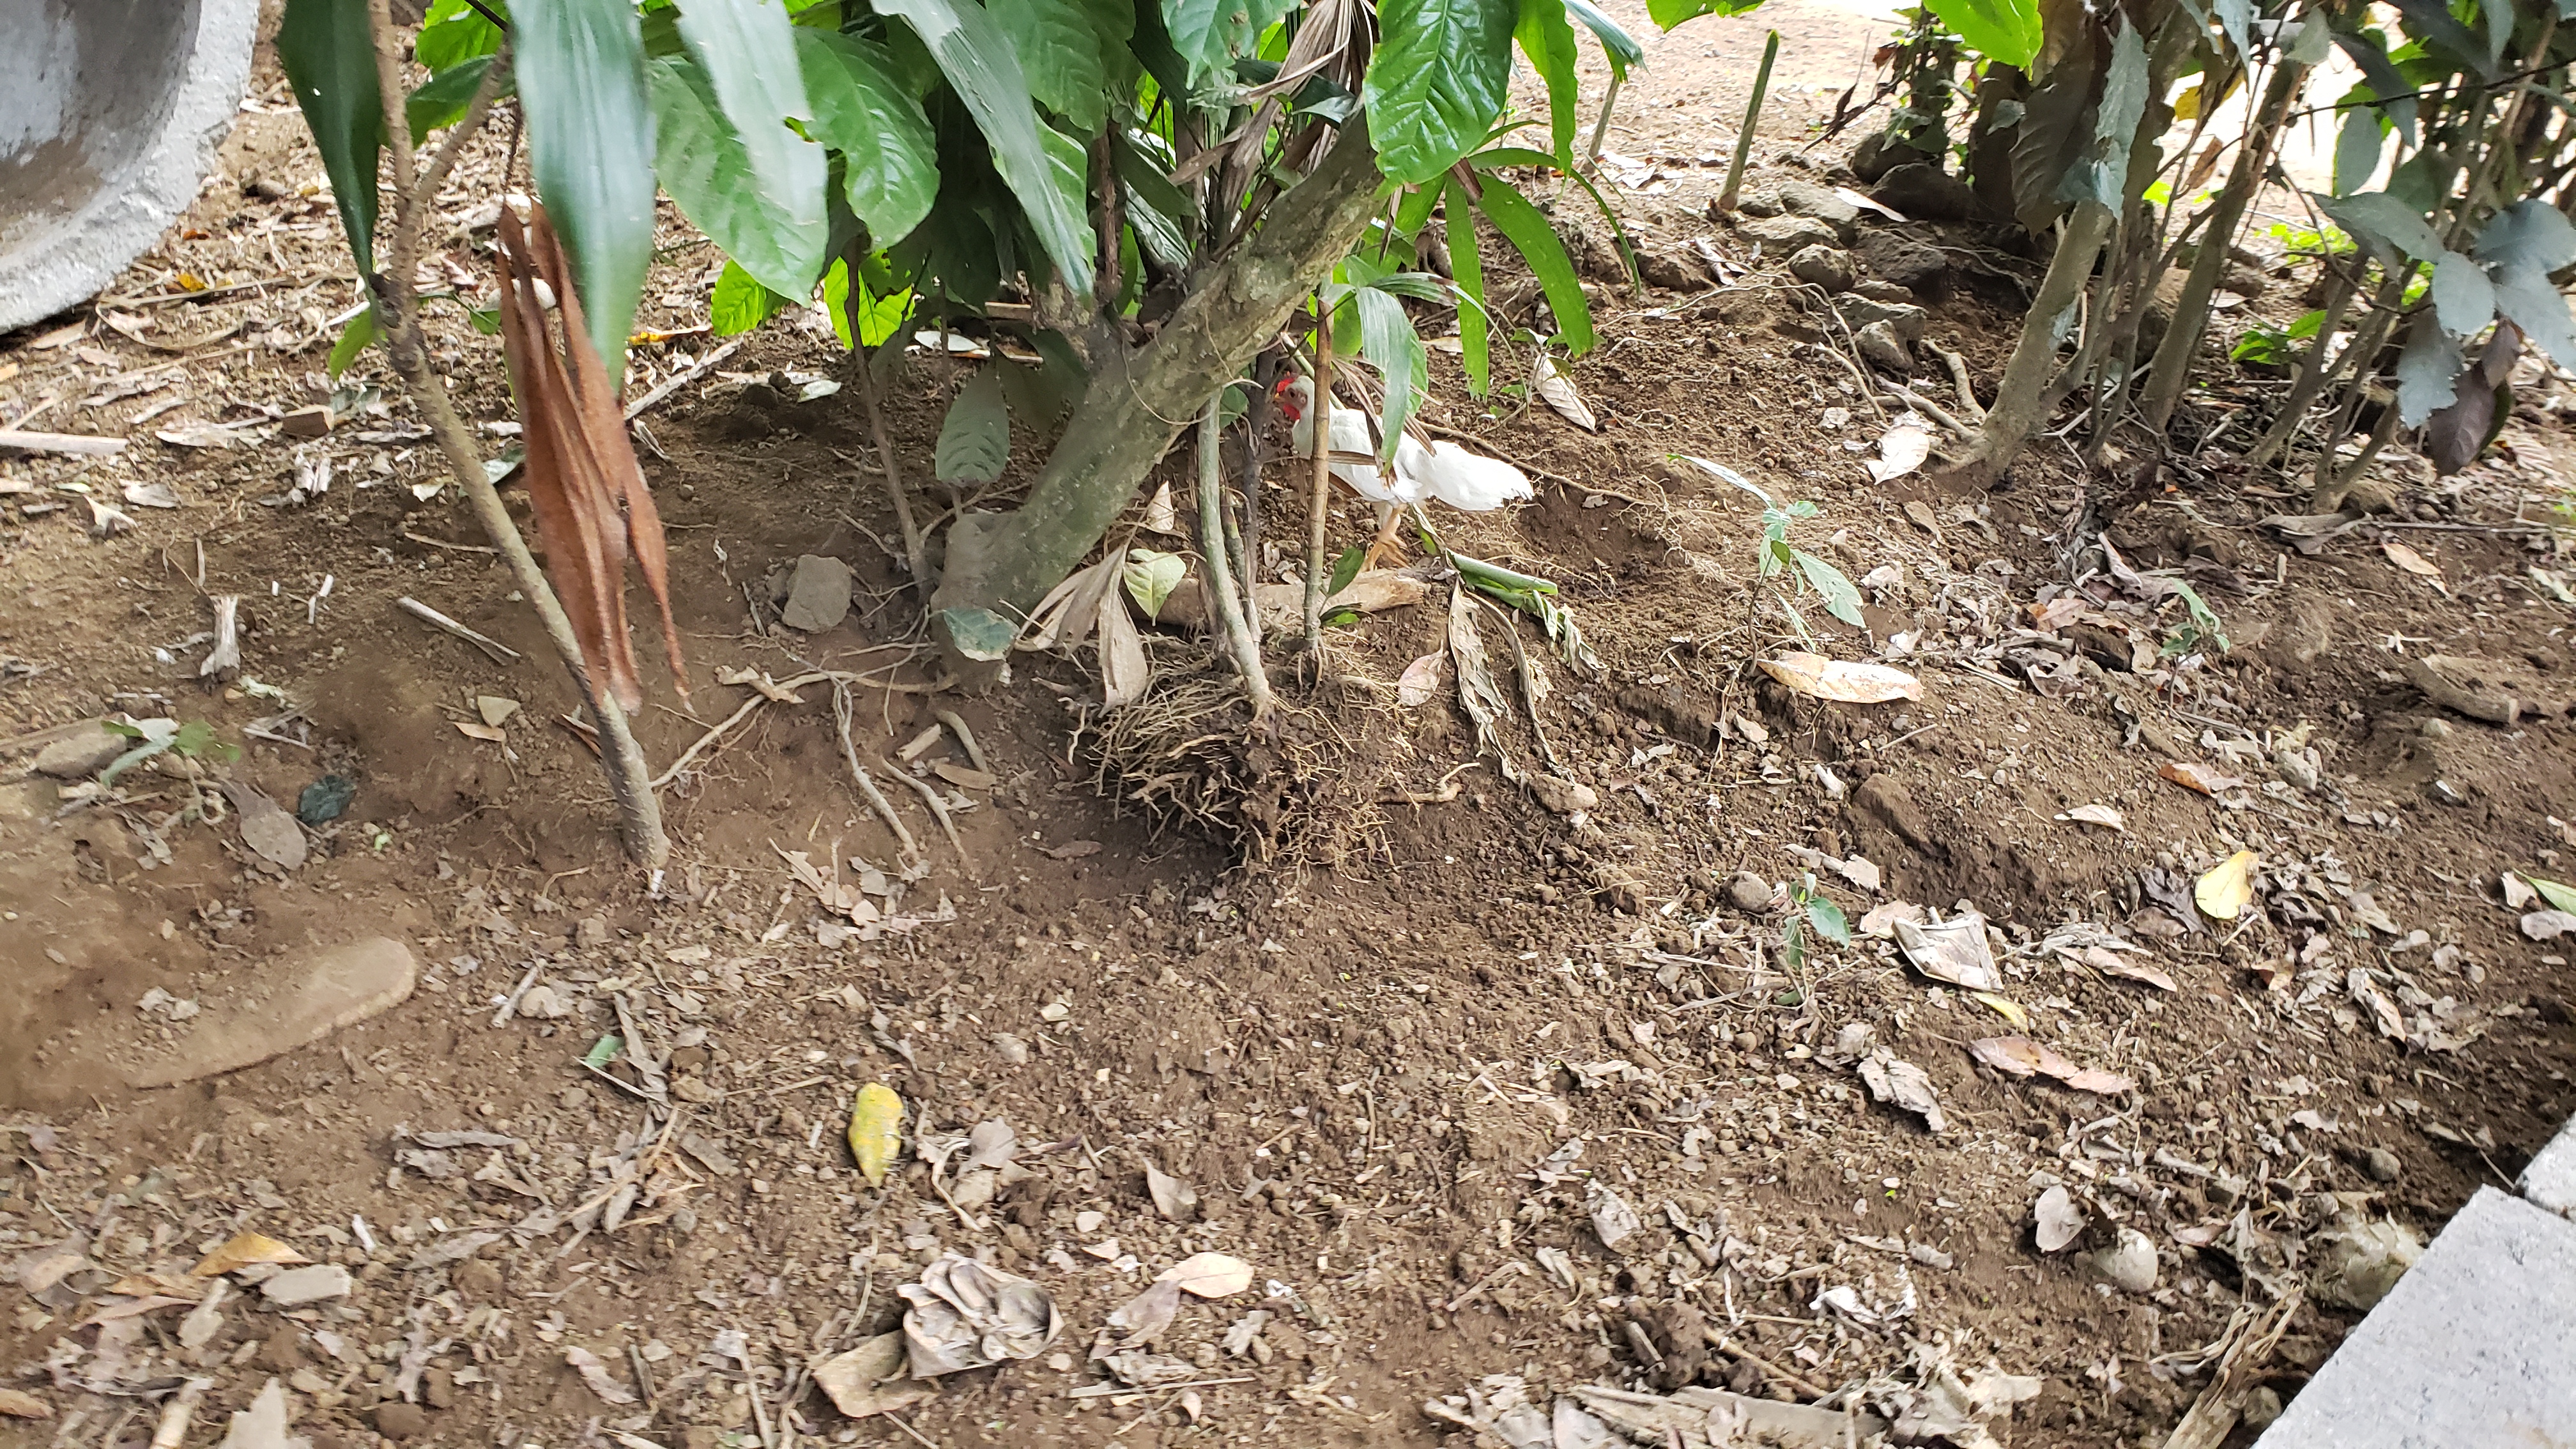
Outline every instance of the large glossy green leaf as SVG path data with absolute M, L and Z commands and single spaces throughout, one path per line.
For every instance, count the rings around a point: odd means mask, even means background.
M 1160 0 L 1161 15 L 1170 46 L 1189 66 L 1194 84 L 1230 71 L 1234 58 L 1252 53 L 1259 36 L 1289 10 L 1296 0 Z
M 989 11 L 1011 43 L 1022 72 L 1029 79 L 1035 99 L 1082 135 L 1095 134 L 1107 115 L 1106 69 L 1089 6 L 1082 0 L 1006 0 Z
M 1359 321 L 1361 356 L 1378 369 L 1383 386 L 1380 426 L 1380 459 L 1391 458 L 1408 419 L 1417 407 L 1427 371 L 1425 349 L 1400 299 L 1394 294 L 1374 286 L 1362 286 L 1352 294 Z
M 2097 107 L 2093 150 L 2070 168 L 2057 194 L 2066 201 L 2090 200 L 2116 212 L 2123 208 L 2131 151 L 2147 97 L 2148 61 L 2145 47 L 2135 28 L 2123 17 L 2113 38 L 2112 56 Z
M 1453 176 L 1444 181 L 1446 238 L 1452 278 L 1460 295 L 1458 315 L 1462 362 L 1471 394 L 1481 399 L 1487 393 L 1490 377 L 1490 346 L 1484 283 L 1473 209 L 1460 182 Z
M 853 299 L 851 270 L 846 259 L 835 259 L 822 284 L 822 299 L 841 345 L 847 350 L 855 345 L 876 348 L 897 334 L 909 317 L 914 296 L 910 287 L 898 287 L 882 295 L 872 294 L 863 275 Z M 854 337 L 850 323 L 854 312 L 859 324 Z
M 1644 51 L 1639 42 L 1603 12 L 1586 0 L 1563 0 L 1567 14 L 1590 30 L 1600 44 L 1615 79 L 1624 82 L 1629 68 L 1644 64 Z
M 1520 14 L 1515 0 L 1384 0 L 1379 9 L 1381 35 L 1364 80 L 1363 99 L 1382 172 L 1409 185 L 1427 182 L 1484 142 L 1507 97 L 1512 36 Z
M 1929 0 L 1931 10 L 1973 50 L 1986 58 L 2016 68 L 2027 69 L 2039 53 L 2044 36 L 2038 0 Z
M 997 170 L 1021 206 L 1061 280 L 1078 295 L 1089 296 L 1095 242 L 1077 189 L 1069 198 L 1057 182 L 1030 98 L 1031 91 L 1007 38 L 982 7 L 971 0 L 877 0 L 878 13 L 902 19 L 925 46 L 974 119 L 990 147 Z
M 2403 19 L 2407 33 L 2420 44 L 2442 51 L 2490 81 L 2500 78 L 2500 70 L 2487 44 L 2451 14 L 2439 0 L 2391 0 Z
M 772 289 L 792 296 L 808 296 L 822 267 L 827 231 L 820 221 L 808 228 L 767 188 L 752 182 L 754 166 L 743 148 L 741 136 L 724 117 L 705 73 L 691 57 L 654 57 L 645 64 L 656 125 L 658 167 L 661 183 L 691 222 L 746 271 Z M 822 200 L 819 177 L 812 200 Z
M 385 140 L 385 123 L 366 0 L 287 0 L 276 42 L 277 52 L 319 150 L 358 270 L 363 274 L 373 273 L 372 231 L 378 215 L 378 159 Z
M 997 481 L 1008 464 L 1010 427 L 1006 403 L 998 372 L 992 364 L 979 369 L 959 391 L 946 413 L 934 450 L 934 475 L 942 481 L 987 484 Z
M 2470 257 L 2447 250 L 2436 260 L 2428 291 L 2442 327 L 2455 335 L 2466 338 L 2480 330 L 2495 316 L 2495 293 L 2487 273 Z
M 490 55 L 498 49 L 503 35 L 498 27 L 465 0 L 437 0 L 426 13 L 415 40 L 414 55 L 421 65 L 435 73 L 447 71 L 473 58 Z M 508 9 L 496 0 L 485 0 L 486 7 L 505 17 Z
M 652 252 L 656 187 L 654 113 L 646 93 L 640 23 L 628 0 L 521 0 L 514 17 L 514 64 L 526 123 L 531 174 L 572 262 L 588 329 L 612 377 L 622 374 L 625 341 Z
M 1662 29 L 1668 31 L 1689 20 L 1704 15 L 1731 16 L 1746 13 L 1759 7 L 1763 0 L 1648 0 L 1647 8 L 1650 18 Z
M 415 148 L 421 144 L 431 132 L 459 122 L 493 61 L 490 56 L 475 57 L 435 75 L 405 98 L 405 114 Z M 502 93 L 509 93 L 505 80 Z
M 1521 255 L 1540 284 L 1559 333 L 1576 356 L 1590 350 L 1596 339 L 1586 299 L 1563 243 L 1537 208 L 1499 177 L 1482 177 L 1481 210 Z
M 756 199 L 769 228 L 766 244 L 750 255 L 726 249 L 765 285 L 786 295 L 808 296 L 824 264 L 828 240 L 825 197 L 826 161 L 824 147 L 789 125 L 811 126 L 813 111 L 806 94 L 793 27 L 785 9 L 775 0 L 687 0 L 677 21 L 680 35 L 703 75 L 745 167 L 729 179 L 734 190 Z
M 1520 0 L 1514 37 L 1535 72 L 1542 78 L 1548 94 L 1551 140 L 1561 168 L 1572 170 L 1572 143 L 1578 123 L 1579 99 L 1575 42 L 1564 0 Z
M 903 87 L 884 48 L 842 33 L 799 26 L 796 38 L 816 139 L 842 153 L 846 201 L 880 247 L 900 239 L 921 222 L 935 200 L 938 180 L 934 133 L 919 100 Z
M 728 259 L 713 289 L 709 303 L 710 330 L 716 336 L 729 336 L 747 332 L 769 317 L 794 304 L 794 299 L 767 288 L 736 262 Z

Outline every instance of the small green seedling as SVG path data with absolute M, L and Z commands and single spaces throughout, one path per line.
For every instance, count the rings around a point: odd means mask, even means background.
M 172 720 L 158 719 L 132 724 L 109 720 L 104 727 L 111 733 L 143 742 L 114 759 L 99 776 L 101 785 L 112 785 L 121 774 L 163 753 L 174 753 L 190 761 L 203 760 L 229 762 L 240 757 L 239 747 L 215 738 L 212 727 L 201 720 L 182 724 Z
M 1789 532 L 1796 523 L 1819 516 L 1822 509 L 1808 499 L 1783 504 L 1731 468 L 1707 459 L 1688 455 L 1675 455 L 1761 501 L 1763 533 L 1757 549 L 1757 575 L 1772 582 L 1778 599 L 1801 640 L 1813 649 L 1815 641 L 1793 601 L 1811 587 L 1829 614 L 1854 628 L 1866 628 L 1859 592 L 1850 579 L 1832 564 L 1790 542 Z
M 1814 875 L 1809 873 L 1789 888 L 1793 910 L 1783 929 L 1782 956 L 1784 963 L 1793 971 L 1803 967 L 1807 952 L 1807 936 L 1809 932 L 1833 944 L 1848 945 L 1853 938 L 1846 914 L 1834 902 L 1818 893 Z

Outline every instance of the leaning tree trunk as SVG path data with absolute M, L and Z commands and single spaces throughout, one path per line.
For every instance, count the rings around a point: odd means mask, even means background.
M 1020 619 L 1098 543 L 1150 470 L 1204 407 L 1210 394 L 1240 373 L 1287 321 L 1297 302 L 1358 239 L 1372 215 L 1380 177 L 1362 118 L 1354 118 L 1313 173 L 1269 207 L 1267 221 L 1227 259 L 1206 273 L 1149 344 L 1133 353 L 1104 347 L 1083 401 L 1018 511 L 996 518 L 962 517 L 950 528 L 946 568 L 930 603 L 952 668 L 961 680 L 990 680 L 995 670 L 961 656 L 947 636 L 943 610 L 981 608 Z
M 2048 385 L 2058 370 L 2056 320 L 2077 303 L 2117 217 L 2111 209 L 2090 201 L 2078 204 L 2070 216 L 1997 389 L 1997 397 L 1967 459 L 1954 477 L 1961 482 L 1980 487 L 1991 486 L 2048 416 L 2063 392 Z

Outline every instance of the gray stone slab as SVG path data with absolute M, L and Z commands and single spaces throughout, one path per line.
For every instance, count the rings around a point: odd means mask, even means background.
M 264 996 L 227 1003 L 200 1016 L 169 1051 L 125 1068 L 127 1084 L 139 1088 L 167 1087 L 255 1065 L 322 1039 L 392 1008 L 411 996 L 417 977 L 417 963 L 406 945 L 387 937 L 369 937 L 293 959 L 275 971 L 275 984 Z
M 2492 1188 L 2482 1188 L 2439 1234 L 2420 1261 L 2349 1337 L 2257 1442 L 2257 1449 L 2467 1449 L 2472 1446 L 2576 1444 L 2576 1224 Z
M 2525 1166 L 2519 1185 L 2523 1196 L 2534 1204 L 2565 1216 L 2576 1218 L 2576 1120 L 2572 1120 Z

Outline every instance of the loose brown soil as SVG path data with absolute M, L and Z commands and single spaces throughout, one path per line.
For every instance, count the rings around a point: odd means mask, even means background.
M 893 842 L 849 786 L 827 688 L 761 709 L 664 794 L 676 854 L 658 895 L 620 860 L 605 792 L 535 624 L 438 475 L 400 400 L 306 447 L 335 465 L 329 493 L 284 507 L 298 448 L 259 415 L 320 402 L 329 321 L 355 297 L 292 105 L 267 81 L 196 210 L 116 291 L 282 282 L 147 308 L 143 343 L 83 313 L 0 340 L 0 417 L 136 440 L 111 460 L 0 460 L 0 572 L 0 731 L 33 731 L 106 712 L 206 721 L 247 747 L 236 776 L 285 803 L 326 772 L 358 788 L 292 877 L 262 869 L 233 826 L 172 821 L 185 782 L 142 770 L 116 806 L 66 811 L 50 779 L 1 787 L 0 1258 L 84 1236 L 90 1293 L 253 1228 L 357 1272 L 351 1297 L 285 1313 L 241 1297 L 203 1348 L 180 1346 L 174 1306 L 104 1362 L 95 1296 L 5 1294 L 0 1380 L 53 1406 L 0 1444 L 143 1443 L 145 1392 L 212 1377 L 193 1445 L 276 1376 L 315 1441 L 754 1443 L 757 1425 L 865 1444 L 1453 1443 L 1419 1405 L 1497 1374 L 1541 1385 L 1706 1381 L 1797 1397 L 1905 1368 L 1919 1349 L 2046 1380 L 1996 1433 L 2014 1443 L 2155 1444 L 2207 1382 L 2197 1355 L 2280 1262 L 2205 1245 L 2211 1223 L 2298 1234 L 2342 1191 L 2430 1235 L 2479 1183 L 2508 1179 L 2576 1104 L 2563 956 L 2520 937 L 2498 874 L 2576 869 L 2576 774 L 2558 718 L 2499 727 L 2444 713 L 2404 681 L 2411 656 L 2484 656 L 2567 693 L 2567 610 L 2538 586 L 2567 497 L 2563 386 L 2534 385 L 2490 460 L 2446 481 L 2401 455 L 2381 467 L 2397 509 L 2305 556 L 2260 529 L 2304 484 L 2188 467 L 2112 525 L 2130 567 L 2179 571 L 2210 598 L 2235 648 L 2143 674 L 2111 631 L 2031 632 L 2086 475 L 2046 440 L 1991 496 L 1871 482 L 1847 443 L 1880 431 L 1799 293 L 1782 285 L 1596 290 L 1603 345 L 1570 372 L 1606 425 L 1587 436 L 1540 407 L 1482 416 L 1450 369 L 1430 418 L 1545 476 L 1533 506 L 1447 525 L 1455 547 L 1559 580 L 1602 670 L 1547 660 L 1553 693 L 1503 737 L 1524 767 L 1551 749 L 1598 803 L 1560 816 L 1506 783 L 1451 697 L 1402 708 L 1392 681 L 1443 639 L 1442 598 L 1336 633 L 1322 687 L 1280 662 L 1286 718 L 1225 756 L 1295 824 L 1265 864 L 1132 804 L 1138 773 L 1103 772 L 1090 657 L 1021 656 L 1008 687 L 977 698 L 859 689 L 853 740 L 876 763 L 955 708 L 994 766 L 949 845 L 909 791 L 893 792 L 930 863 L 865 935 L 829 930 L 781 856 L 895 868 Z M 784 321 L 646 419 L 693 672 L 694 717 L 660 681 L 638 734 L 666 762 L 747 697 L 710 670 L 871 669 L 913 686 L 927 678 L 855 389 L 793 403 L 756 374 L 841 371 L 827 338 Z M 898 1320 L 896 1289 L 952 1249 L 1035 1277 L 1068 1325 L 1046 1356 L 948 1378 L 905 1422 L 846 1421 L 784 1376 Z M 2106 1098 L 1996 1075 L 1966 1045 L 2011 1030 L 1993 1006 L 1923 979 L 1879 939 L 1783 960 L 1778 915 L 1729 903 L 1734 876 L 1800 882 L 1805 849 L 1878 866 L 1875 894 L 1822 870 L 1816 888 L 1854 918 L 1887 901 L 1986 913 L 2032 1037 L 2139 1086 Z M 136 1006 L 154 987 L 220 1016 L 313 947 L 381 932 L 410 943 L 424 980 L 401 1008 L 254 1069 L 161 1092 L 117 1085 L 186 1028 Z M 1740 260 L 1751 246 L 1704 217 L 1760 32 L 1741 21 L 1666 39 L 1626 95 L 1612 147 L 1668 173 L 1616 194 L 1641 247 L 1681 268 L 1703 235 Z M 1801 611 L 1847 659 L 1905 639 L 1921 702 L 1823 706 L 1747 667 L 1790 641 L 1753 571 L 1758 506 L 1673 455 L 1705 455 L 1824 511 L 1799 537 L 1871 589 L 1868 637 Z M 656 1192 L 614 1231 L 510 1231 L 595 1198 L 644 1119 L 633 1094 L 580 1066 L 623 995 L 665 1046 L 698 1154 L 660 1153 Z M 1008 1118 L 1029 1171 L 982 1211 L 951 1207 L 917 1161 L 871 1189 L 840 1139 L 854 1088 L 890 1084 L 933 1134 Z M 1205 1248 L 1255 1265 L 1250 1293 L 1185 1308 L 1157 1346 L 1193 1372 L 1191 1393 L 1072 1397 L 1103 1319 L 1165 1266 Z M 2132 1295 L 2031 1244 L 2030 1202 L 2060 1180 L 2157 1243 L 2159 1285 Z M 1964 262 L 1929 331 L 1991 379 L 2020 320 L 2014 263 L 1967 229 L 1935 237 Z M 769 579 L 802 553 L 842 557 L 860 576 L 850 621 L 811 637 L 778 626 Z M 1944 1128 L 1875 1103 L 1837 1047 L 1850 1023 L 1930 1074 Z M 1832 102 L 1822 79 L 1775 102 L 1757 180 L 1826 179 L 1841 142 L 1789 156 Z M 673 214 L 642 327 L 696 324 L 715 260 Z M 958 370 L 918 358 L 896 380 L 890 422 L 917 476 Z M 2234 926 L 2199 919 L 2171 893 L 2238 849 L 2260 856 L 2258 905 Z M 497 346 L 454 326 L 441 357 L 469 419 L 509 417 Z M 2145 943 L 2170 993 L 2042 944 L 2073 922 Z M 1873 26 L 1816 8 L 1784 17 L 1820 79 L 1855 65 Z M 2290 1396 L 2357 1315 L 2311 1303 L 2266 1372 Z M 212 690 L 195 677 L 212 593 L 244 596 L 243 675 Z M 83 500 L 166 482 L 182 504 L 94 541 Z M 471 1128 L 515 1139 L 422 1172 L 394 1134 Z M 506 668 L 395 610 L 411 595 L 525 654 Z M 1614 1252 L 1590 1226 L 1587 1176 L 1647 1218 Z M 493 1023 L 531 965 L 571 1014 Z M 565 1362 L 576 1345 L 601 1358 L 649 1404 L 607 1404 Z M 1196 1187 L 1196 1221 L 1166 1222 L 1146 1195 L 1148 1165 Z M 459 732 L 480 694 L 522 701 L 500 744 Z M 387 1405 L 407 1341 L 424 1349 L 426 1414 Z M 157 430 L 249 421 L 240 448 L 170 447 Z M 469 1230 L 503 1235 L 463 1261 L 414 1271 L 413 1254 Z M 2214 801 L 2157 775 L 2185 761 L 2249 781 Z M 1156 642 L 1167 690 L 1206 674 L 1202 644 Z M 303 707 L 303 746 L 241 734 L 285 708 L 252 680 Z M 1273 466 L 1270 536 L 1292 537 L 1298 496 Z M 2410 1041 L 2385 1035 L 2350 973 L 2368 972 Z M 641 350 L 648 383 L 704 337 Z M 1218 1342 L 1256 1307 L 1268 1325 L 1235 1356 Z M 495 189 L 489 163 L 449 199 L 460 214 Z M 2442 587 L 2396 566 L 2386 541 L 2436 563 Z M 2063 819 L 2085 803 L 2122 811 L 2116 832 Z M 2272 758 L 2313 747 L 2313 791 Z M 1821 1305 L 1842 1287 L 1881 1322 Z

